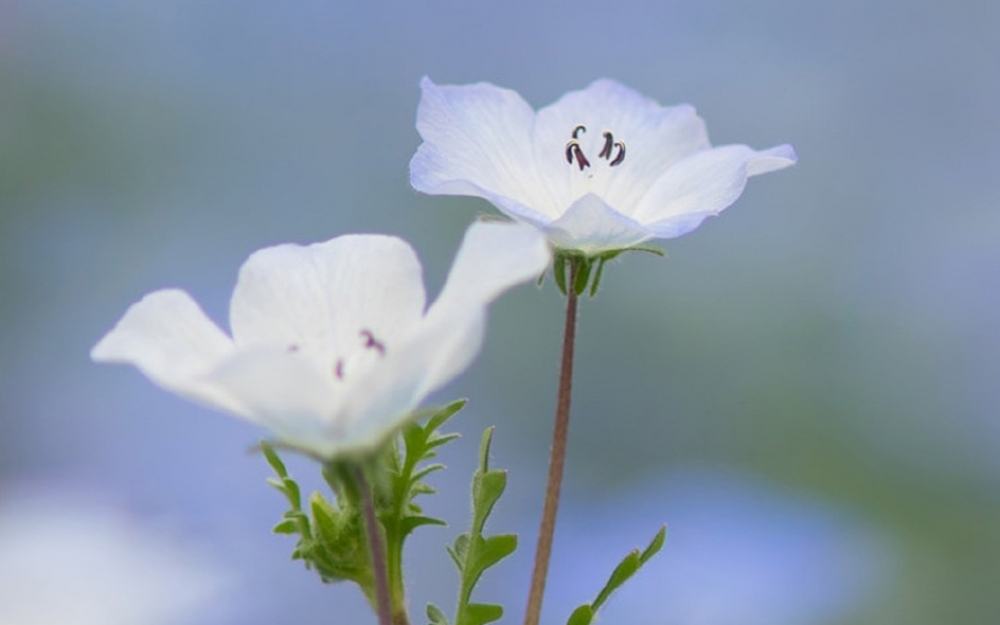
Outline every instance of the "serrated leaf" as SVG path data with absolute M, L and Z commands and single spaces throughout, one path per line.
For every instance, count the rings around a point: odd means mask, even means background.
M 472 603 L 466 606 L 463 625 L 484 625 L 499 620 L 503 615 L 503 609 L 500 605 Z
M 443 612 L 433 604 L 428 603 L 426 609 L 426 613 L 431 625 L 448 625 L 447 619 Z
M 594 619 L 594 611 L 589 604 L 585 604 L 578 607 L 571 615 L 566 625 L 590 625 Z
M 448 550 L 460 572 L 460 587 L 458 604 L 455 616 L 457 625 L 483 625 L 502 618 L 503 610 L 499 605 L 471 603 L 470 599 L 474 589 L 484 571 L 512 553 L 517 547 L 517 536 L 510 534 L 485 537 L 482 533 L 489 515 L 504 490 L 506 483 L 506 471 L 489 469 L 489 456 L 492 439 L 493 428 L 487 428 L 482 437 L 478 467 L 473 477 L 472 492 L 473 507 L 471 529 L 457 538 L 454 547 Z
M 478 554 L 476 565 L 483 570 L 491 567 L 514 552 L 517 547 L 517 536 L 513 534 L 503 534 L 489 537 L 482 540 Z

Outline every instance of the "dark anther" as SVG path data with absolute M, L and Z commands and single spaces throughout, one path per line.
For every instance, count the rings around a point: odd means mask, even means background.
M 587 128 L 583 125 L 579 125 L 574 128 L 571 134 L 573 139 L 579 139 L 579 135 L 581 132 L 585 133 Z
M 287 351 L 291 353 L 298 352 L 300 348 L 299 349 L 299 345 L 295 344 L 291 344 L 287 347 Z
M 385 355 L 385 348 L 384 344 L 376 339 L 370 330 L 365 329 L 360 332 L 360 335 L 366 339 L 364 347 L 367 349 L 374 349 L 378 351 L 380 355 Z
M 614 159 L 610 161 L 609 166 L 613 167 L 619 165 L 624 161 L 626 152 L 625 145 L 623 142 L 619 141 L 620 142 L 615 142 L 614 146 L 618 148 L 618 152 Z M 610 149 L 609 152 L 610 155 Z
M 572 164 L 575 160 L 581 171 L 590 166 L 589 161 L 584 154 L 577 140 L 571 140 L 566 147 L 565 155 L 568 162 Z
M 344 364 L 342 359 L 338 359 L 335 365 L 334 371 L 335 377 L 339 380 L 343 380 L 344 374 L 343 370 L 344 368 Z
M 603 135 L 605 142 L 603 147 L 599 154 L 599 157 L 609 159 L 611 158 L 612 149 L 614 145 L 614 141 L 612 133 L 605 131 Z

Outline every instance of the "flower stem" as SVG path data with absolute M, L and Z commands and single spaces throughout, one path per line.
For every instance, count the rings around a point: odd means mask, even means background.
M 534 566 L 524 625 L 538 625 L 541 611 L 554 534 L 566 454 L 571 398 L 575 334 L 577 311 L 577 295 L 575 285 L 580 265 L 580 260 L 572 259 L 569 263 L 569 278 L 567 282 L 567 300 L 561 366 L 547 486 L 535 557 Z
M 366 479 L 362 467 L 355 465 L 354 470 L 356 483 L 362 499 L 366 528 L 376 587 L 376 604 L 379 621 L 379 625 L 393 625 L 391 602 L 390 597 L 385 554 L 375 512 L 373 492 Z

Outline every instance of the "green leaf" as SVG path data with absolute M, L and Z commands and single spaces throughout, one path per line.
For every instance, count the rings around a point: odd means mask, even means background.
M 260 449 L 268 463 L 279 477 L 284 478 L 288 477 L 287 470 L 284 464 L 271 445 L 265 441 L 260 442 Z
M 595 615 L 593 610 L 589 604 L 585 604 L 578 607 L 571 615 L 566 625 L 589 625 L 593 620 Z
M 408 534 L 418 527 L 427 525 L 442 526 L 447 526 L 447 523 L 443 520 L 431 517 L 421 516 L 409 516 L 404 518 L 402 524 L 404 534 Z
M 640 556 L 640 563 L 644 564 L 659 552 L 665 543 L 666 533 L 666 526 L 663 525 Z
M 310 499 L 310 508 L 315 529 L 321 540 L 327 543 L 334 544 L 338 542 L 339 527 L 338 518 L 340 512 L 336 509 L 318 493 L 313 493 Z
M 463 625 L 482 625 L 499 620 L 503 615 L 503 609 L 501 606 L 492 604 L 474 604 L 466 605 L 465 620 L 462 621 Z
M 592 606 L 595 610 L 600 608 L 610 595 L 635 574 L 641 565 L 638 550 L 633 550 L 622 560 L 612 573 L 604 587 L 593 602 Z
M 493 566 L 504 558 L 510 555 L 516 550 L 518 541 L 517 535 L 511 534 L 493 535 L 483 540 L 479 552 L 477 564 L 484 570 Z
M 596 617 L 597 612 L 616 590 L 632 577 L 650 559 L 660 551 L 664 544 L 666 535 L 666 527 L 662 526 L 645 549 L 640 553 L 638 549 L 632 550 L 616 567 L 606 583 L 592 603 L 579 606 L 570 616 L 567 625 L 589 625 Z
M 499 605 L 474 603 L 470 601 L 473 590 L 484 572 L 515 551 L 517 544 L 517 537 L 511 533 L 486 537 L 483 532 L 487 519 L 506 486 L 506 472 L 489 468 L 489 456 L 492 439 L 493 428 L 488 428 L 484 433 L 481 443 L 479 465 L 473 476 L 472 493 L 473 512 L 470 531 L 457 537 L 453 547 L 447 550 L 460 572 L 460 585 L 459 598 L 455 617 L 456 625 L 483 625 L 502 618 L 503 610 Z
M 272 533 L 278 534 L 293 535 L 299 533 L 300 529 L 300 525 L 294 518 L 286 518 L 278 523 L 272 530 Z
M 428 603 L 426 609 L 426 613 L 431 625 L 448 625 L 447 619 L 443 612 L 433 604 Z
M 463 398 L 456 400 L 440 409 L 438 409 L 432 417 L 428 421 L 424 429 L 430 433 L 434 433 L 448 420 L 458 412 L 466 405 L 468 400 Z M 457 437 L 459 435 L 456 434 L 451 436 Z
M 482 473 L 474 483 L 473 494 L 473 504 L 475 512 L 474 521 L 480 528 L 491 513 L 494 506 L 504 492 L 506 485 L 506 471 L 493 471 Z

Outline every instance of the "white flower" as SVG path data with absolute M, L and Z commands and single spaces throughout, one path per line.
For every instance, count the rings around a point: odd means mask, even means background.
M 476 223 L 469 228 L 439 298 L 426 312 L 421 266 L 412 248 L 402 239 L 380 235 L 348 235 L 310 246 L 282 245 L 257 251 L 242 266 L 230 306 L 231 339 L 211 321 L 186 292 L 174 289 L 153 292 L 131 307 L 114 329 L 92 349 L 94 361 L 132 363 L 156 384 L 195 401 L 244 417 L 274 432 L 278 440 L 325 459 L 369 451 L 377 446 L 410 416 L 424 398 L 462 372 L 478 353 L 484 332 L 487 304 L 506 289 L 540 275 L 549 262 L 550 252 L 544 238 L 530 227 L 509 223 Z
M 788 144 L 757 152 L 743 144 L 711 148 L 704 123 L 690 105 L 663 107 L 612 80 L 598 80 L 582 91 L 571 92 L 536 113 L 516 92 L 484 83 L 462 86 L 438 86 L 426 77 L 421 81 L 422 95 L 417 114 L 417 128 L 424 141 L 410 163 L 411 185 L 428 194 L 481 196 L 513 218 L 543 230 L 556 247 L 592 254 L 634 246 L 650 239 L 677 237 L 693 230 L 708 216 L 716 215 L 739 198 L 748 177 L 781 169 L 797 162 L 795 152 Z

